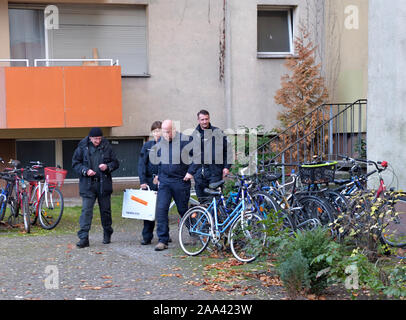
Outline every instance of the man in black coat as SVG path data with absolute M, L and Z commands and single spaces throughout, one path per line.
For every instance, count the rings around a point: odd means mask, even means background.
M 78 232 L 78 236 L 80 240 L 76 245 L 80 248 L 89 247 L 89 235 L 93 214 L 93 210 L 96 199 L 98 200 L 103 230 L 103 243 L 107 244 L 110 243 L 112 233 L 113 233 L 111 213 L 111 194 L 113 190 L 111 173 L 119 167 L 119 162 L 110 144 L 107 139 L 103 138 L 103 134 L 101 128 L 95 127 L 90 130 L 89 135 L 79 142 L 78 146 L 74 153 L 72 160 L 72 167 L 79 176 L 79 192 L 82 199 L 82 212 L 79 220 L 80 228 Z
M 193 133 L 193 138 L 194 146 L 193 151 L 195 155 L 194 158 L 194 162 L 191 169 L 195 182 L 195 190 L 200 203 L 205 202 L 208 196 L 204 191 L 210 184 L 220 181 L 228 174 L 231 167 L 232 161 L 231 145 L 228 140 L 226 135 L 218 128 L 211 125 L 209 112 L 205 110 L 200 110 L 197 115 L 199 124 L 198 125 Z
M 157 228 L 157 234 L 159 241 L 155 248 L 156 251 L 161 251 L 168 248 L 169 236 L 169 220 L 168 216 L 169 208 L 172 198 L 174 199 L 176 206 L 181 217 L 186 213 L 190 196 L 191 180 L 193 176 L 189 171 L 192 160 L 191 137 L 182 134 L 176 131 L 171 120 L 166 120 L 162 122 L 162 136 L 158 142 L 150 153 L 151 162 L 158 165 L 158 178 L 159 184 L 157 198 L 156 216 Z

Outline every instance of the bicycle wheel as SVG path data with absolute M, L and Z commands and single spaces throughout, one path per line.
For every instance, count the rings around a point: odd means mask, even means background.
M 333 213 L 333 217 L 336 218 L 341 214 L 345 213 L 347 211 L 348 207 L 348 203 L 347 199 L 343 195 L 336 191 L 331 190 L 327 190 L 323 193 L 325 193 L 326 199 L 332 207 L 334 209 Z
M 60 221 L 62 217 L 64 206 L 64 202 L 62 192 L 57 188 L 50 188 L 45 192 L 43 192 L 40 198 L 38 207 L 38 211 L 39 221 L 42 228 L 49 230 L 55 228 Z
M 254 261 L 260 253 L 264 245 L 266 240 L 265 225 L 261 222 L 262 218 L 258 215 L 253 213 L 246 213 L 234 221 L 229 231 L 230 247 L 235 258 L 240 261 L 248 263 Z
M 211 216 L 207 212 L 203 207 L 196 206 L 189 209 L 185 214 L 181 220 L 179 227 L 179 242 L 182 249 L 186 254 L 191 256 L 195 256 L 199 254 L 205 250 L 209 243 L 211 236 L 211 232 L 213 224 Z
M 311 219 L 317 219 L 321 225 L 325 226 L 334 221 L 334 216 L 333 209 L 328 202 L 323 199 L 312 196 L 304 196 L 298 199 L 300 204 L 305 212 L 305 216 Z
M 22 196 L 22 205 L 21 207 L 22 211 L 21 213 L 23 217 L 24 224 L 24 228 L 27 233 L 30 233 L 30 229 L 31 225 L 30 216 L 29 204 L 28 195 L 25 193 L 23 193 Z
M 12 196 L 10 196 L 9 201 L 8 199 L 10 206 L 10 214 L 7 221 L 10 226 L 13 226 L 22 223 L 21 218 L 22 217 L 19 213 L 20 209 L 17 199 Z
M 2 221 L 4 217 L 6 211 L 7 203 L 7 198 L 4 194 L 0 194 L 0 221 Z
M 30 215 L 30 219 L 31 225 L 34 225 L 36 223 L 37 219 L 37 210 L 38 206 L 37 195 L 39 187 L 38 184 L 31 192 L 29 204 Z
M 391 210 L 384 215 L 383 225 L 384 227 L 381 234 L 381 237 L 384 242 L 390 246 L 395 247 L 406 247 L 406 199 L 399 199 Z
M 292 233 L 295 230 L 294 225 L 289 217 L 280 206 L 269 194 L 262 192 L 256 192 L 251 196 L 258 215 L 264 218 L 266 218 L 270 216 L 277 217 L 282 220 L 282 227 L 285 229 L 291 230 Z

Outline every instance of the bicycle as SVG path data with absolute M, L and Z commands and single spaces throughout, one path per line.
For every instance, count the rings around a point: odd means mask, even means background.
M 33 226 L 39 219 L 40 226 L 46 230 L 50 230 L 56 227 L 62 218 L 64 207 L 64 202 L 63 195 L 59 188 L 61 187 L 66 176 L 67 171 L 57 167 L 43 167 L 43 164 L 39 162 L 29 162 L 33 165 L 27 175 L 27 178 L 30 182 L 30 200 L 29 204 L 31 217 L 30 221 Z M 43 168 L 45 174 L 37 174 L 38 170 Z
M 211 203 L 206 206 L 196 206 L 189 209 L 180 221 L 179 230 L 179 241 L 182 249 L 187 255 L 196 256 L 205 250 L 210 242 L 217 246 L 221 247 L 220 241 L 225 233 L 228 232 L 228 239 L 231 251 L 235 258 L 242 262 L 251 262 L 255 260 L 258 254 L 258 243 L 264 245 L 266 240 L 265 227 L 261 222 L 262 218 L 252 210 L 247 207 L 246 192 L 246 188 L 244 185 L 244 176 L 237 176 L 243 189 L 243 194 L 241 200 L 235 208 L 228 214 L 224 214 L 225 200 L 221 188 L 224 183 L 223 180 L 213 184 L 203 191 L 213 196 Z
M 12 225 L 16 221 L 19 216 L 19 211 L 21 208 L 21 215 L 23 218 L 24 228 L 26 233 L 30 233 L 31 228 L 30 220 L 29 199 L 26 182 L 23 174 L 24 168 L 17 169 L 21 163 L 17 160 L 10 160 L 10 164 L 14 167 L 7 172 L 13 175 L 14 180 L 13 185 L 13 190 L 11 194 L 9 194 L 9 200 L 11 211 L 9 219 Z
M 294 226 L 294 230 L 309 230 L 321 225 L 327 225 L 334 220 L 333 209 L 329 203 L 325 199 L 314 196 L 305 191 L 298 190 L 298 181 L 299 177 L 293 169 L 290 176 L 292 180 L 284 184 L 280 184 L 278 180 L 281 178 L 281 174 L 270 173 L 265 174 L 265 181 L 268 180 L 268 184 L 262 180 L 259 184 L 259 189 L 273 198 L 275 202 L 273 206 L 278 208 L 275 210 L 284 210 L 290 219 L 290 223 Z M 288 166 L 298 166 L 298 164 L 274 163 L 276 162 L 267 164 L 267 167 Z M 291 188 L 290 192 L 286 191 Z

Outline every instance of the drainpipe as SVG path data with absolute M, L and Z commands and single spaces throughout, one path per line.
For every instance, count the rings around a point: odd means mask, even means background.
M 232 0 L 224 0 L 225 20 L 225 41 L 224 74 L 224 83 L 225 87 L 224 91 L 225 97 L 226 125 L 227 129 L 232 129 L 232 93 L 231 56 L 231 30 L 230 7 L 229 2 Z

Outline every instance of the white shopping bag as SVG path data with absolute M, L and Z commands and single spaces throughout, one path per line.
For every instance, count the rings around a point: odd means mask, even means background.
M 122 211 L 122 217 L 126 218 L 146 220 L 153 221 L 155 220 L 155 215 L 157 196 L 157 192 L 152 190 L 132 189 L 126 189 L 124 192 Z

